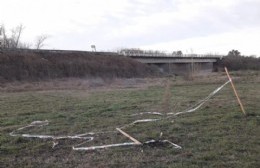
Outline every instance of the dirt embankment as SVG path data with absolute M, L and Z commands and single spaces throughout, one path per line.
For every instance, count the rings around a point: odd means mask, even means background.
M 65 78 L 70 77 L 83 78 L 81 77 L 91 78 L 95 77 L 108 78 L 112 78 L 117 77 L 121 78 L 142 77 L 152 76 L 157 74 L 158 72 L 156 68 L 143 64 L 131 59 L 111 53 L 102 52 L 93 52 L 65 51 L 55 51 L 47 50 L 49 51 L 39 50 L 0 50 L 0 81 L 2 82 L 32 80 L 32 81 L 46 79 Z

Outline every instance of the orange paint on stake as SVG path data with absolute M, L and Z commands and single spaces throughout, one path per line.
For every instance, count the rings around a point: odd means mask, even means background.
M 234 92 L 239 104 L 242 111 L 246 116 L 246 113 L 244 109 L 243 105 L 239 97 L 233 82 L 226 67 L 225 66 L 225 71 L 231 83 L 231 85 L 233 89 Z

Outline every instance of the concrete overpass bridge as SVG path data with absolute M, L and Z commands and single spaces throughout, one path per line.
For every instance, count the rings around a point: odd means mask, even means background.
M 124 55 L 145 64 L 154 65 L 158 66 L 162 72 L 165 72 L 170 74 L 181 75 L 186 75 L 191 73 L 198 74 L 209 73 L 217 70 L 217 65 L 222 56 L 210 55 L 201 55 L 193 54 L 178 56 L 178 55 L 156 54 L 149 54 L 143 53 L 141 54 L 135 53 L 129 54 L 124 54 Z

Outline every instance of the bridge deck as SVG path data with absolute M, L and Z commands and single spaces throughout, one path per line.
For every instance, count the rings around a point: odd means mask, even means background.
M 212 63 L 216 62 L 220 59 L 222 58 L 218 57 L 186 57 L 177 57 L 171 56 L 173 57 L 167 56 L 157 56 L 159 57 L 153 56 L 142 56 L 138 55 L 140 56 L 128 56 L 140 62 L 145 63 L 193 63 L 191 62 L 198 63 L 208 63 L 212 62 Z
M 182 59 L 175 58 L 171 59 L 151 59 L 137 58 L 133 58 L 136 60 L 143 63 L 193 63 L 191 62 L 196 63 L 204 63 L 217 62 L 217 59 L 188 59 L 190 58 Z

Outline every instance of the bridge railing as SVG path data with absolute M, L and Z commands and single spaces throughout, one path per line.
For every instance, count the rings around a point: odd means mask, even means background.
M 208 57 L 221 58 L 225 55 L 209 54 L 184 54 L 180 55 L 176 54 L 158 53 L 136 53 L 126 52 L 123 52 L 119 53 L 119 54 L 130 57 Z

